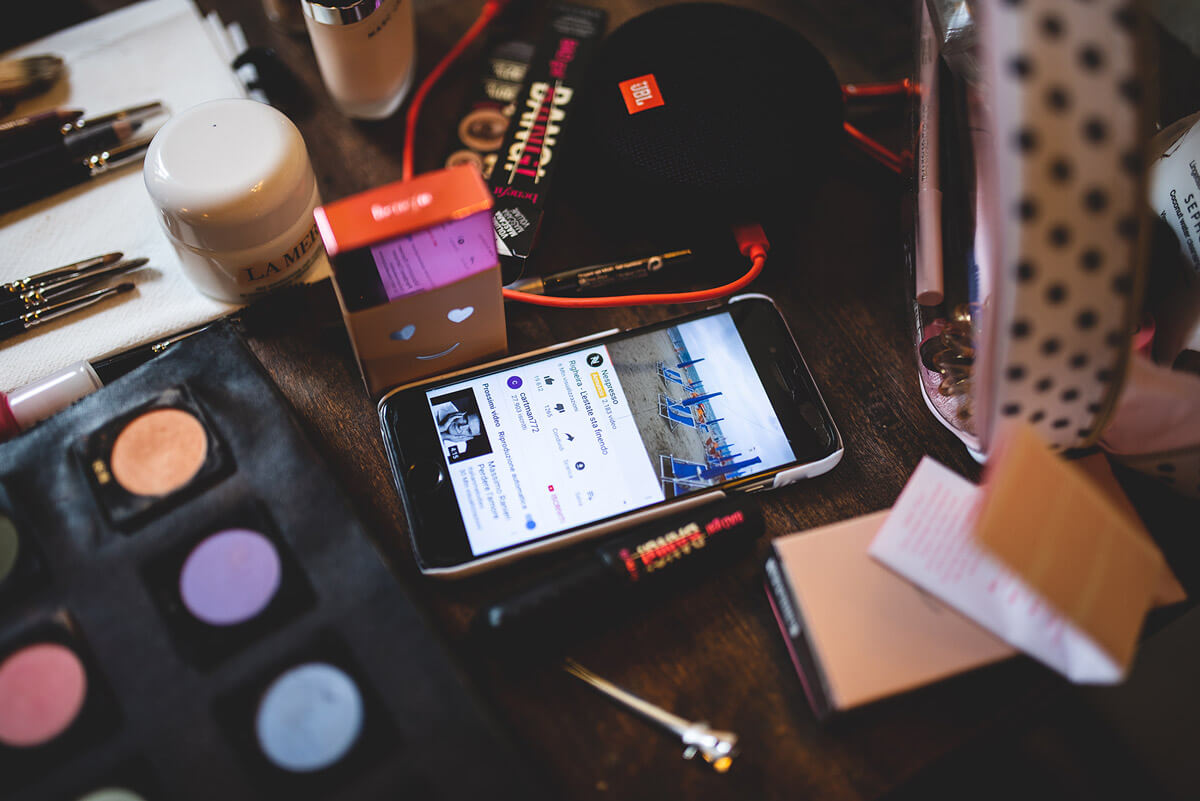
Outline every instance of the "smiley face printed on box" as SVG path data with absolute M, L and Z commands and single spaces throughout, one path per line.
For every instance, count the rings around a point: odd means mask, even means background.
M 470 332 L 471 326 L 462 325 L 474 316 L 475 308 L 469 304 L 464 306 L 450 309 L 443 315 L 447 324 L 443 325 L 436 317 L 428 319 L 419 331 L 417 323 L 408 323 L 388 334 L 391 340 L 401 342 L 411 342 L 416 345 L 427 343 L 432 347 L 436 347 L 443 342 L 451 342 L 447 346 L 435 352 L 421 352 L 421 347 L 413 354 L 418 361 L 433 361 L 447 356 L 456 351 L 463 344 L 462 331 Z M 429 328 L 435 329 L 429 332 L 423 330 Z
M 508 348 L 499 270 L 493 269 L 444 287 L 351 314 L 347 318 L 358 359 L 370 391 L 375 392 L 433 375 L 447 373 L 462 367 L 502 355 Z
M 491 193 L 475 169 L 462 165 L 376 188 L 321 207 L 314 213 L 331 258 L 338 299 L 368 391 L 373 393 L 502 355 L 508 350 Z

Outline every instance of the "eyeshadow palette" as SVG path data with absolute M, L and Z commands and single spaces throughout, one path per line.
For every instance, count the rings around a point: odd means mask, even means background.
M 537 796 L 514 751 L 472 692 L 421 614 L 383 565 L 336 483 L 308 442 L 278 391 L 230 326 L 218 326 L 185 342 L 0 448 L 0 771 L 6 800 L 130 801 L 287 798 L 418 799 Z

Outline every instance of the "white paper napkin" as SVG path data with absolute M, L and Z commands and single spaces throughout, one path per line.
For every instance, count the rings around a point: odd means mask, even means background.
M 137 284 L 136 291 L 37 328 L 0 344 L 0 389 L 12 390 L 80 359 L 96 359 L 213 319 L 238 308 L 203 296 L 184 279 L 177 255 L 158 224 L 156 211 L 144 186 L 140 162 L 0 217 L 0 281 L 9 281 L 109 251 L 123 251 L 127 258 L 148 257 L 151 264 L 127 278 Z M 13 50 L 5 58 L 35 53 L 56 53 L 65 59 L 69 75 L 49 93 L 19 105 L 12 117 L 56 107 L 82 108 L 91 116 L 159 99 L 174 113 L 211 99 L 245 96 L 245 91 L 216 48 L 191 0 L 146 0 Z

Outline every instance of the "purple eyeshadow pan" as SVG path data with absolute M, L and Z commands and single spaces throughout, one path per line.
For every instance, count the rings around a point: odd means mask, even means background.
M 195 547 L 185 561 L 181 570 L 179 582 L 180 595 L 185 606 L 199 620 L 214 626 L 227 626 L 239 624 L 254 618 L 267 607 L 279 588 L 281 577 L 281 563 L 279 554 L 273 543 L 260 533 L 246 529 L 229 529 L 210 535 Z

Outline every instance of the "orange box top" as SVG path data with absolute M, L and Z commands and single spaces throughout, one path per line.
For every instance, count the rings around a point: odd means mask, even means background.
M 410 180 L 391 183 L 318 207 L 314 215 L 329 257 L 428 228 L 437 224 L 465 218 L 493 207 L 492 197 L 476 168 L 468 163 L 418 176 Z

